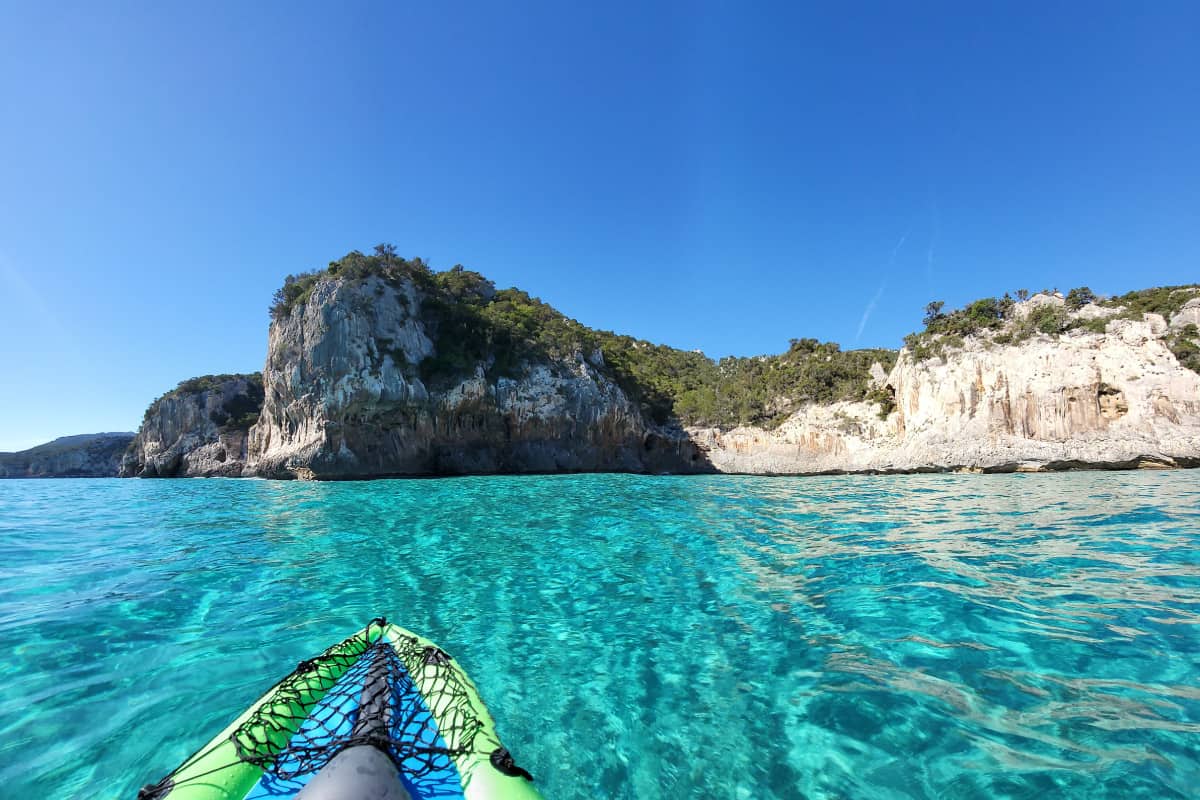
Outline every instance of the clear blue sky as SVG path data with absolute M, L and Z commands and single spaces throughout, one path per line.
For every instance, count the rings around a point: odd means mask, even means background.
M 386 240 L 443 268 L 460 261 L 505 285 L 519 285 L 582 322 L 716 355 L 781 352 L 791 337 L 812 336 L 852 346 L 898 346 L 931 298 L 954 304 L 1020 287 L 1088 285 L 1102 293 L 1200 279 L 1200 10 L 1195 2 L 808 4 L 428 3 L 327 4 L 279 3 L 24 3 L 0 7 L 0 290 L 3 301 L 0 449 L 18 449 L 62 434 L 135 428 L 149 400 L 196 373 L 260 370 L 265 355 L 268 300 L 282 277 Z

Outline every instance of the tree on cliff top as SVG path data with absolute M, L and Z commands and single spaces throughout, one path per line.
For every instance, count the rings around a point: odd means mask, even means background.
M 1096 294 L 1089 288 L 1084 286 L 1071 289 L 1066 296 L 1065 300 L 1067 307 L 1073 310 L 1078 310 L 1089 304 L 1096 302 L 1097 298 Z

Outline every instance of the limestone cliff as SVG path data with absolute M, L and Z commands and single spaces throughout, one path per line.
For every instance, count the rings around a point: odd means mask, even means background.
M 238 476 L 242 474 L 247 452 L 247 432 L 261 409 L 263 396 L 261 378 L 256 374 L 206 376 L 185 381 L 152 403 L 146 412 L 141 426 L 121 461 L 120 472 L 121 477 L 187 477 Z
M 1180 330 L 1194 338 L 1200 298 L 1188 301 L 1169 321 L 1154 313 L 1135 319 L 1118 318 L 1122 309 L 1089 305 L 1063 317 L 1063 331 L 1013 341 L 1012 329 L 1041 306 L 1065 313 L 1061 296 L 1039 295 L 1018 306 L 1012 323 L 991 335 L 970 336 L 939 354 L 920 358 L 907 347 L 884 383 L 894 398 L 894 410 L 881 420 L 878 405 L 866 402 L 810 406 L 794 414 L 774 431 L 749 426 L 734 429 L 690 428 L 689 433 L 718 470 L 751 473 L 808 473 L 854 471 L 918 471 L 955 469 L 973 471 L 1043 470 L 1079 467 L 1200 466 L 1200 375 L 1182 365 L 1178 354 L 1196 352 L 1194 339 L 1179 340 Z
M 418 272 L 411 275 L 322 276 L 305 287 L 302 299 L 279 311 L 269 330 L 267 358 L 263 374 L 265 400 L 261 416 L 250 432 L 247 475 L 328 479 L 380 476 L 512 472 L 695 470 L 706 466 L 681 431 L 654 425 L 618 384 L 600 352 L 560 351 L 548 348 L 514 351 L 513 343 L 474 341 L 494 333 L 464 332 L 474 317 L 460 318 L 459 312 L 484 313 L 496 292 L 488 281 L 469 279 L 451 301 Z
M 0 478 L 107 477 L 117 476 L 123 452 L 134 437 L 133 433 L 100 433 L 61 437 L 51 442 L 22 451 L 9 453 L 0 453 Z
M 246 376 L 218 376 L 186 382 L 153 404 L 122 466 L 122 475 L 165 476 L 213 475 L 319 479 L 510 472 L 620 471 L 778 473 L 1038 470 L 1083 467 L 1200 466 L 1200 286 L 1160 287 L 1102 301 L 1084 287 L 1062 296 L 1046 293 L 1023 300 L 987 298 L 943 315 L 940 302 L 928 307 L 925 331 L 907 337 L 904 350 L 842 350 L 834 343 L 795 338 L 785 354 L 714 360 L 702 355 L 586 327 L 517 289 L 498 290 L 482 276 L 460 268 L 434 273 L 419 259 L 407 261 L 383 245 L 370 257 L 355 251 L 322 271 L 289 277 L 275 297 L 262 383 Z

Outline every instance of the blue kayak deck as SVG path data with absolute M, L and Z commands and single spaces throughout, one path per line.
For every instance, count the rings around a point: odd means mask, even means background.
M 328 748 L 328 757 L 335 755 L 339 745 L 353 736 L 367 692 L 376 651 L 368 648 L 334 685 L 303 721 L 275 762 L 246 796 L 247 800 L 266 800 L 295 797 L 318 771 L 305 768 L 308 762 L 326 763 L 328 758 L 312 758 Z M 395 658 L 395 667 L 386 677 L 390 717 L 387 733 L 392 742 L 401 743 L 398 752 L 393 752 L 393 760 L 401 765 L 400 778 L 413 800 L 450 800 L 463 797 L 462 782 L 452 759 L 445 754 L 447 746 L 425 701 L 402 662 Z

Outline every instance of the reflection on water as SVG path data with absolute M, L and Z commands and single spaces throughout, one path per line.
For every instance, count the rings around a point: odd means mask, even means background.
M 311 484 L 246 481 L 7 481 L 0 489 L 0 795 L 60 797 L 129 796 L 190 753 L 295 663 L 382 613 L 440 640 L 474 675 L 509 744 L 549 797 L 911 798 L 1074 797 L 1190 797 L 1200 778 L 1200 472 L 1043 475 L 790 478 L 566 476 Z

